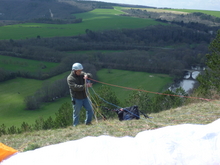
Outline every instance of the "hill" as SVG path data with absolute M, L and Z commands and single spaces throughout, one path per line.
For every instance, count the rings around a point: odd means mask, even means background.
M 86 12 L 91 11 L 95 9 L 107 9 L 124 10 L 125 13 L 129 13 L 129 15 L 143 18 L 148 17 L 155 19 L 159 19 L 164 20 L 171 22 L 172 21 L 197 22 L 197 23 L 214 24 L 215 26 L 219 26 L 219 19 L 215 17 L 219 17 L 219 11 L 191 10 L 184 9 L 186 10 L 170 9 L 158 9 L 154 7 L 149 6 L 135 5 L 130 5 L 126 4 L 91 1 L 63 0 L 0 0 L 0 21 L 1 25 L 13 24 L 25 21 L 32 21 L 38 19 L 53 19 L 53 20 L 57 19 L 61 22 L 65 20 L 74 19 L 73 14 Z M 149 13 L 140 13 L 140 11 L 146 11 Z M 132 9 L 131 13 L 128 9 Z M 197 12 L 197 15 L 193 14 Z M 132 12 L 135 10 L 137 12 Z
M 74 18 L 71 14 L 81 13 L 85 12 L 90 11 L 96 8 L 110 9 L 114 9 L 113 8 L 114 5 L 134 7 L 142 7 L 138 5 L 128 5 L 124 4 L 124 5 L 120 4 L 100 2 L 90 1 L 65 0 L 0 0 L 0 21 L 3 23 L 16 23 L 13 21 L 24 21 L 36 19 L 41 18 L 64 19 L 69 19 Z
M 220 25 L 220 12 L 218 11 L 195 10 L 190 10 L 184 9 L 180 10 L 174 9 L 162 9 L 142 8 L 122 8 L 122 11 L 126 12 L 128 15 L 143 18 L 150 18 L 154 19 L 158 21 L 174 23 L 174 24 L 177 23 L 182 26 L 183 26 L 184 23 L 189 24 L 199 24 L 203 26 L 205 25 L 211 27 L 219 27 Z
M 166 126 L 188 123 L 195 124 L 206 124 L 210 123 L 214 121 L 220 117 L 220 102 L 218 99 L 217 101 L 193 103 L 186 106 L 181 107 L 160 112 L 161 113 L 153 113 L 149 115 L 152 118 L 148 119 L 142 118 L 139 120 L 124 121 L 122 122 L 116 119 L 112 120 L 105 120 L 107 121 L 99 120 L 97 123 L 94 119 L 92 126 L 79 125 L 77 128 L 70 126 L 63 129 L 59 129 L 43 131 L 29 132 L 20 134 L 10 135 L 3 135 L 0 137 L 0 141 L 5 144 L 14 148 L 20 151 L 30 150 L 44 146 L 79 139 L 88 136 L 93 136 L 108 135 L 117 137 L 128 136 L 135 136 L 138 132 L 146 130 L 151 130 Z
M 119 16 L 123 12 L 112 9 L 96 9 L 91 11 L 82 13 L 74 14 L 74 19 L 64 20 L 64 22 L 72 21 L 77 20 L 82 20 L 78 23 L 57 23 L 57 21 L 63 22 L 63 19 L 39 19 L 31 20 L 24 22 L 20 24 L 18 22 L 14 22 L 14 25 L 2 26 L 0 28 L 3 34 L 0 36 L 0 40 L 15 39 L 21 39 L 34 38 L 38 37 L 39 38 L 60 37 L 67 36 L 65 37 L 71 36 L 75 36 L 85 34 L 88 29 L 90 30 L 99 31 L 117 29 L 121 29 L 128 28 L 132 29 L 141 28 L 152 25 L 163 24 L 151 19 L 146 19 L 129 17 Z M 5 21 L 3 21 L 2 24 L 5 25 Z M 45 21 L 50 22 L 52 23 L 45 23 Z
M 14 20 L 21 21 L 28 20 L 36 18 L 70 18 L 71 14 L 83 12 L 87 11 L 92 10 L 92 6 L 91 5 L 87 5 L 79 4 L 76 2 L 73 3 L 75 4 L 71 4 L 60 2 L 53 0 L 46 0 L 48 1 L 38 0 L 34 1 L 28 0 L 0 0 L 0 12 L 1 10 L 0 16 L 0 20 Z

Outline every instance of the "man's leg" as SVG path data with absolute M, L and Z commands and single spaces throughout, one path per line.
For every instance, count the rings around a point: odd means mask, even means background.
M 74 108 L 73 115 L 73 126 L 77 126 L 79 123 L 79 119 L 80 111 L 82 107 L 83 103 L 83 100 L 77 99 L 75 99 L 75 105 L 73 105 L 73 110 Z
M 85 124 L 91 124 L 93 113 L 92 105 L 91 104 L 88 98 L 84 99 L 83 107 L 84 106 L 86 110 L 86 117 Z

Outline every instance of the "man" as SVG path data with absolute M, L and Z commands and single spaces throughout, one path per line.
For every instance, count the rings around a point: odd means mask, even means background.
M 67 78 L 67 82 L 70 90 L 70 93 L 73 105 L 73 126 L 77 126 L 79 123 L 79 117 L 82 106 L 86 109 L 86 118 L 85 123 L 86 125 L 90 125 L 92 120 L 93 112 L 93 110 L 90 102 L 86 94 L 86 88 L 88 87 L 92 87 L 92 83 L 86 83 L 88 78 L 90 78 L 93 76 L 89 73 L 86 73 L 81 70 L 83 70 L 83 66 L 79 63 L 74 63 L 72 66 L 72 70 L 70 74 Z

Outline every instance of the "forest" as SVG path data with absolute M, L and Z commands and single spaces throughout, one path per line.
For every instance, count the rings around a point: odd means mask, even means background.
M 206 55 L 209 51 L 208 46 L 214 35 L 208 32 L 204 32 L 198 31 L 192 28 L 183 27 L 178 25 L 157 25 L 138 29 L 128 29 L 101 31 L 96 32 L 87 29 L 84 35 L 68 37 L 42 38 L 38 35 L 35 39 L 18 40 L 0 41 L 0 55 L 9 56 L 35 60 L 51 62 L 57 63 L 58 65 L 47 72 L 43 72 L 43 69 L 48 66 L 43 65 L 38 71 L 34 73 L 27 70 L 12 71 L 1 69 L 0 72 L 0 81 L 5 81 L 17 77 L 32 78 L 41 80 L 45 80 L 49 78 L 60 74 L 70 70 L 72 63 L 75 61 L 83 63 L 85 69 L 90 71 L 93 75 L 95 80 L 97 79 L 96 72 L 103 68 L 135 71 L 167 74 L 174 78 L 174 82 L 178 82 L 185 74 L 185 69 L 189 69 L 193 66 L 198 66 L 205 67 Z M 68 87 L 65 79 L 56 81 L 52 84 L 45 83 L 42 88 L 36 91 L 34 97 L 30 96 L 25 99 L 26 108 L 31 110 L 38 109 L 42 102 L 50 102 L 57 98 L 63 97 L 67 95 Z M 111 50 L 114 52 L 107 52 L 103 53 L 98 51 L 91 53 L 85 52 L 94 50 Z M 80 50 L 83 53 L 73 53 Z
M 96 72 L 102 68 L 113 69 L 120 69 L 125 70 L 167 74 L 174 78 L 174 82 L 179 81 L 185 74 L 184 70 L 189 69 L 193 66 L 198 66 L 205 67 L 206 55 L 209 51 L 208 46 L 215 36 L 219 27 L 219 18 L 201 13 L 195 13 L 183 15 L 168 13 L 162 13 L 150 12 L 145 10 L 135 9 L 126 10 L 125 16 L 132 16 L 146 18 L 152 18 L 164 23 L 160 25 L 148 26 L 136 29 L 115 29 L 99 31 L 93 31 L 88 28 L 85 33 L 77 36 L 62 37 L 44 38 L 39 35 L 35 38 L 20 40 L 0 40 L 0 54 L 3 56 L 8 56 L 41 61 L 57 63 L 58 65 L 47 72 L 43 71 L 48 66 L 44 65 L 35 72 L 30 72 L 27 70 L 10 70 L 0 69 L 0 81 L 4 81 L 19 77 L 30 78 L 44 80 L 68 71 L 73 62 L 76 61 L 84 64 L 86 69 L 90 71 L 96 80 Z M 46 1 L 34 0 L 14 1 L 10 2 L 2 0 L 0 2 L 4 8 L 0 7 L 1 11 L 0 19 L 53 24 L 81 23 L 84 20 L 75 17 L 71 14 L 89 11 L 95 8 L 101 8 L 108 9 L 112 8 L 116 4 L 98 2 L 70 1 L 62 1 L 50 0 Z M 63 87 L 58 94 L 50 94 L 53 96 L 40 98 L 45 101 L 50 101 L 56 96 L 62 97 L 65 93 L 67 87 Z M 17 15 L 13 10 L 16 5 L 19 9 Z M 59 87 L 60 82 L 55 82 L 53 88 Z M 105 50 L 110 51 L 103 53 L 99 50 Z M 95 50 L 92 54 L 85 52 Z M 29 10 L 30 14 L 23 14 Z M 2 63 L 6 63 L 9 61 L 3 60 Z M 75 51 L 81 51 L 81 53 L 75 53 Z M 171 17 L 176 19 L 169 20 Z M 44 89 L 49 88 L 45 85 Z M 211 23 L 216 26 L 210 26 Z M 11 14 L 7 13 L 11 10 Z
M 59 63 L 59 65 L 48 73 L 43 75 L 38 73 L 34 74 L 27 72 L 16 72 L 1 70 L 1 81 L 3 81 L 19 76 L 38 79 L 46 79 L 69 70 L 69 66 L 71 66 L 73 60 L 83 63 L 89 63 L 96 66 L 96 70 L 103 68 L 123 69 L 125 70 L 140 71 L 169 74 L 177 79 L 183 76 L 183 70 L 195 65 L 204 67 L 205 55 L 208 51 L 208 45 L 215 35 L 176 25 L 157 25 L 139 29 L 127 29 L 117 30 L 99 31 L 97 32 L 87 29 L 85 35 L 69 37 L 42 38 L 38 36 L 34 39 L 18 40 L 0 41 L 0 55 L 17 57 L 29 59 Z M 123 50 L 125 51 L 110 53 L 104 53 L 98 52 L 91 54 L 84 53 L 76 54 L 72 52 L 79 50 Z

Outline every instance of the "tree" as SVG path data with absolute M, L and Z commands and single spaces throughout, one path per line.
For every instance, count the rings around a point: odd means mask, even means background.
M 172 108 L 175 108 L 181 106 L 185 103 L 187 94 L 186 93 L 182 88 L 178 88 L 174 91 L 168 90 L 164 92 L 160 95 L 156 95 L 152 100 L 151 105 L 151 112 L 158 112 Z
M 1 124 L 3 125 L 0 125 L 0 138 L 3 134 L 4 135 L 7 133 L 5 124 Z
M 21 132 L 30 132 L 32 129 L 31 125 L 27 124 L 29 123 L 23 122 L 21 126 Z
M 59 108 L 58 113 L 54 114 L 56 115 L 54 123 L 55 123 L 55 127 L 60 128 L 64 128 L 68 126 L 72 125 L 73 119 L 73 111 L 71 105 L 68 103 L 63 103 L 65 104 L 61 104 L 63 105 Z M 51 120 L 52 122 L 52 119 L 48 119 L 48 121 Z
M 24 101 L 26 105 L 26 109 L 29 110 L 35 110 L 41 107 L 40 106 L 40 105 L 45 102 L 50 102 L 54 101 L 59 98 L 67 95 L 68 93 L 69 95 L 68 89 L 69 89 L 65 78 L 63 79 L 57 80 L 52 83 L 45 81 L 41 88 L 37 90 L 33 96 L 27 96 L 24 100 Z
M 35 96 L 27 96 L 24 100 L 26 107 L 27 110 L 35 110 L 39 108 L 40 106 L 40 104 L 38 100 L 40 100 Z
M 102 107 L 106 107 L 110 109 L 117 109 L 120 103 L 120 102 L 117 97 L 116 98 L 115 92 L 112 91 L 110 87 L 103 85 L 99 88 L 98 94 L 96 93 L 97 94 L 93 101 L 95 103 L 99 106 Z M 109 111 L 102 109 L 101 112 L 103 114 L 108 118 L 109 117 L 114 117 L 116 116 L 115 114 L 117 113 Z M 99 112 L 99 109 L 98 110 Z
M 211 93 L 209 92 L 216 91 L 218 94 L 220 91 L 220 30 L 218 30 L 216 38 L 211 42 L 209 46 L 209 51 L 210 49 L 211 53 L 206 55 L 207 59 L 206 64 L 207 67 L 204 73 L 198 76 L 197 79 L 200 85 L 197 91 L 198 92 L 205 96 L 205 95 L 207 96 Z
M 125 100 L 127 106 L 130 106 L 137 105 L 139 109 L 143 111 L 145 113 L 149 113 L 148 108 L 149 110 L 150 99 L 148 95 L 149 94 L 141 91 L 133 91 L 132 94 L 130 94 L 127 100 Z

